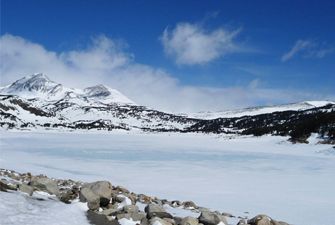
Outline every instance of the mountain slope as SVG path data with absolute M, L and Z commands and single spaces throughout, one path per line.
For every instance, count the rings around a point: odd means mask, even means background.
M 328 143 L 335 143 L 335 103 L 328 101 L 313 101 L 268 107 L 260 107 L 224 112 L 202 114 L 180 115 L 163 112 L 138 105 L 116 90 L 102 85 L 98 85 L 86 88 L 82 90 L 69 88 L 52 81 L 46 76 L 42 74 L 36 74 L 21 79 L 8 86 L 0 88 L 0 126 L 6 129 L 59 129 L 73 130 L 84 129 L 107 130 L 119 129 L 128 130 L 138 130 L 152 132 L 195 132 L 221 134 L 250 135 L 262 135 L 266 134 L 290 136 L 292 142 L 305 142 L 312 133 L 316 133 Z
M 193 118 L 201 119 L 205 119 L 226 118 L 233 118 L 245 116 L 252 116 L 277 112 L 292 111 L 298 111 L 321 107 L 325 106 L 329 104 L 335 104 L 335 102 L 331 101 L 306 101 L 304 102 L 296 103 L 280 105 L 269 106 L 261 107 L 254 107 L 242 109 L 225 111 L 211 112 L 206 112 L 190 113 L 186 115 Z

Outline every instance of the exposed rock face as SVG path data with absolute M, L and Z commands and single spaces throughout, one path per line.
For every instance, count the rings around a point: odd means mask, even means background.
M 225 217 L 216 213 L 211 212 L 207 211 L 203 211 L 199 217 L 199 222 L 205 225 L 216 225 L 220 223 L 221 222 L 225 224 L 226 225 L 228 225 L 228 223 Z
M 173 218 L 173 216 L 169 213 L 168 213 L 158 205 L 156 204 L 150 204 L 145 207 L 145 212 L 147 213 L 147 217 L 150 219 L 154 217 L 165 218 Z
M 59 194 L 59 189 L 57 185 L 57 182 L 49 178 L 45 177 L 32 177 L 30 184 L 32 186 L 41 191 L 45 191 L 50 194 L 58 196 Z

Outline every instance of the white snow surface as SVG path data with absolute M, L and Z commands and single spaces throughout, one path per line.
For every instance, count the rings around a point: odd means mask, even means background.
M 15 192 L 8 193 L 0 192 L 0 224 L 3 225 L 62 225 L 90 225 L 85 215 L 87 208 L 85 203 L 75 202 L 71 204 L 65 204 L 58 201 L 53 200 L 49 200 L 41 201 L 30 197 L 22 193 Z
M 123 219 L 118 220 L 118 222 L 122 225 L 133 225 L 140 224 L 140 221 L 134 221 L 131 219 L 121 218 Z
M 50 133 L 0 131 L 0 167 L 35 174 L 46 174 L 51 177 L 86 181 L 109 180 L 115 185 L 127 187 L 130 191 L 156 196 L 163 199 L 187 201 L 191 200 L 201 206 L 239 216 L 254 216 L 258 214 L 266 214 L 277 220 L 282 220 L 294 225 L 333 225 L 335 218 L 333 211 L 335 207 L 335 151 L 332 146 L 312 144 L 291 144 L 286 141 L 287 137 L 239 137 L 231 139 L 225 136 L 194 134 L 149 134 L 129 132 L 101 132 L 64 133 L 58 132 Z M 77 224 L 67 220 L 76 218 L 80 220 L 82 211 L 75 205 L 62 205 L 62 209 L 56 202 L 41 208 L 42 212 L 30 213 L 29 208 L 31 203 L 23 197 L 0 193 L 1 218 L 12 218 L 16 221 L 21 221 L 26 218 L 33 221 L 35 225 L 46 224 L 45 220 L 57 221 L 57 224 Z M 74 217 L 59 216 L 68 212 L 73 213 Z M 6 224 L 22 224 L 22 222 L 13 222 L 8 219 Z M 177 209 L 176 214 L 184 212 Z M 236 221 L 229 219 L 233 225 Z M 314 134 L 311 138 L 318 139 Z

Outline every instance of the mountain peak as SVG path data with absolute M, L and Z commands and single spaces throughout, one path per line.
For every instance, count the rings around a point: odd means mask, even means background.
M 35 74 L 24 77 L 5 87 L 0 88 L 0 93 L 3 94 L 16 95 L 27 99 L 34 98 L 38 98 L 42 100 L 59 100 L 67 96 L 73 99 L 76 98 L 87 98 L 93 100 L 90 102 L 99 102 L 105 104 L 118 103 L 131 104 L 135 103 L 118 91 L 101 84 L 85 88 L 84 90 L 67 88 L 60 84 L 50 80 L 48 76 L 42 73 L 35 73 Z M 69 93 L 73 93 L 70 96 Z
M 87 95 L 89 97 L 106 97 L 112 94 L 111 93 L 109 90 L 109 88 L 101 84 L 100 84 L 98 85 L 97 85 L 85 88 L 84 91 Z
M 47 94 L 51 94 L 54 95 L 61 91 L 63 89 L 62 85 L 52 81 L 44 74 L 42 73 L 37 73 L 32 75 L 26 76 L 16 81 L 10 85 L 5 88 L 3 88 L 1 92 L 4 92 L 10 94 L 19 95 L 23 95 L 29 97 L 39 97 L 35 95 Z

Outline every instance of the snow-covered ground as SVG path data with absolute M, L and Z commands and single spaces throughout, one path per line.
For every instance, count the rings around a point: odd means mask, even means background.
M 6 193 L 0 192 L 0 224 L 3 225 L 46 225 L 87 225 L 91 224 L 87 220 L 85 214 L 87 207 L 84 203 L 76 202 L 72 204 L 67 205 L 58 201 L 43 201 L 37 200 L 26 195 L 22 193 L 21 194 L 15 193 Z
M 197 134 L 152 134 L 117 132 L 105 133 L 84 132 L 80 133 L 50 133 L 16 132 L 0 131 L 0 167 L 25 172 L 29 171 L 35 174 L 43 173 L 51 177 L 76 179 L 86 181 L 93 181 L 101 179 L 109 180 L 116 185 L 122 185 L 135 192 L 159 196 L 161 198 L 195 201 L 198 205 L 239 215 L 248 215 L 253 216 L 260 213 L 264 213 L 276 219 L 283 220 L 296 225 L 333 225 L 335 218 L 334 212 L 335 206 L 335 149 L 328 145 L 301 144 L 293 145 L 285 141 L 287 138 L 266 136 L 260 138 L 248 137 L 230 139 L 222 137 Z M 7 206 L 1 202 L 19 202 L 26 201 L 23 196 L 11 197 L 5 193 L 0 193 L 1 208 L 12 207 L 12 217 L 18 212 L 17 216 L 31 218 L 35 215 L 25 208 L 29 207 L 29 203 L 16 208 L 14 203 Z M 59 207 L 55 205 L 45 209 L 50 211 Z M 79 221 L 82 211 L 77 210 Z M 3 215 L 4 211 L 0 210 L 1 217 L 8 214 Z

